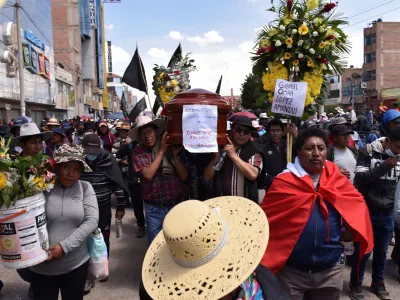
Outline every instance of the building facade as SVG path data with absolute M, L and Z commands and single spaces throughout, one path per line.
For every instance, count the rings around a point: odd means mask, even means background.
M 400 41 L 398 38 L 400 35 L 400 22 L 383 22 L 380 19 L 373 22 L 371 27 L 364 28 L 364 80 L 367 84 L 367 88 L 365 91 L 365 97 L 366 105 L 376 111 L 381 102 L 390 107 L 390 103 L 396 101 L 400 97 L 400 93 L 395 90 L 400 91 Z M 390 92 L 385 93 L 385 91 L 390 90 Z
M 20 97 L 20 88 L 18 72 L 17 41 L 17 34 L 21 35 L 23 51 L 25 97 L 26 115 L 31 117 L 33 121 L 39 124 L 44 118 L 53 116 L 63 108 L 56 107 L 55 96 L 56 92 L 53 36 L 52 25 L 51 0 L 41 0 L 40 5 L 37 5 L 36 1 L 22 0 L 20 2 L 22 9 L 20 10 L 21 22 L 21 32 L 17 33 L 16 20 L 15 1 L 9 0 L 1 10 L 0 19 L 0 37 L 1 41 L 0 46 L 0 90 L 0 118 L 4 119 L 9 123 L 12 119 L 21 114 Z

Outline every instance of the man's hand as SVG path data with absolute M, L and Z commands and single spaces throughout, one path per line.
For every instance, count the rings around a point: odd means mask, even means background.
M 340 169 L 340 172 L 348 178 L 350 178 L 351 174 L 350 173 L 347 169 L 343 168 L 344 169 Z
M 224 151 L 227 153 L 228 157 L 233 157 L 231 156 L 236 155 L 236 153 L 235 148 L 233 144 L 229 138 L 227 138 L 228 142 L 228 143 L 226 146 L 225 144 Z
M 385 160 L 385 164 L 391 169 L 395 167 L 397 165 L 398 161 L 396 157 L 391 157 Z
M 117 208 L 115 216 L 116 219 L 120 219 L 122 220 L 125 214 L 125 208 Z
M 52 261 L 61 259 L 64 255 L 64 252 L 60 244 L 57 244 L 45 249 L 46 251 L 50 252 L 50 253 L 46 261 Z
M 173 148 L 173 152 L 172 152 L 174 160 L 175 159 L 177 159 L 181 151 L 183 146 L 181 145 L 174 145 Z
M 165 132 L 162 137 L 161 142 L 160 148 L 159 151 L 160 152 L 163 154 L 166 153 L 167 150 L 169 146 L 167 143 L 168 141 L 168 137 L 167 132 Z
M 297 128 L 294 124 L 289 123 L 289 125 L 288 123 L 284 130 L 284 133 L 292 135 L 293 137 L 297 137 L 298 133 L 298 129 Z
M 125 165 L 129 165 L 129 164 L 128 160 L 121 160 L 121 164 Z

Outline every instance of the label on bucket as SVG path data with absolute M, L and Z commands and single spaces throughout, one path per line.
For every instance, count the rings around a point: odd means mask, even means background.
M 47 228 L 47 221 L 44 205 L 35 208 L 22 215 L 8 221 L 0 224 L 0 254 L 5 267 L 16 268 L 22 268 L 32 266 L 44 260 L 47 256 L 46 252 L 43 250 L 49 246 L 49 242 Z

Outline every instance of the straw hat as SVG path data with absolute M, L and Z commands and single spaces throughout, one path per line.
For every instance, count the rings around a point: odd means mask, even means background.
M 180 203 L 171 210 L 165 218 L 162 232 L 159 233 L 150 246 L 145 257 L 142 270 L 142 278 L 147 293 L 154 299 L 205 299 L 210 300 L 219 299 L 236 289 L 256 269 L 264 254 L 269 240 L 269 228 L 267 219 L 262 209 L 256 203 L 244 198 L 232 196 L 215 198 L 204 202 L 191 200 Z
M 120 128 L 123 122 L 119 121 L 118 123 L 117 121 L 115 128 L 118 129 Z
M 146 125 L 150 125 L 152 124 L 156 126 L 157 128 L 157 135 L 159 135 L 166 130 L 166 123 L 162 119 L 158 119 L 152 120 L 150 117 L 146 116 L 140 116 L 138 117 L 137 118 L 137 127 L 134 128 L 129 131 L 129 137 L 134 141 L 139 141 L 139 136 L 138 132 L 141 127 Z
M 48 140 L 52 137 L 53 133 L 49 131 L 45 132 L 41 132 L 35 123 L 25 123 L 27 124 L 23 124 L 20 128 L 20 136 L 18 137 L 13 138 L 11 142 L 11 146 L 20 146 L 21 139 L 24 137 L 31 136 L 41 135 L 44 141 Z
M 50 118 L 47 123 L 46 125 L 49 126 L 58 126 L 60 125 L 57 119 L 55 118 Z

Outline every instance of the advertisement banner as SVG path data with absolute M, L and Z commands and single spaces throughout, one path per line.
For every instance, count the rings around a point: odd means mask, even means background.
M 71 107 L 75 107 L 76 103 L 75 95 L 75 91 L 71 90 L 69 93 L 68 98 L 68 106 Z

